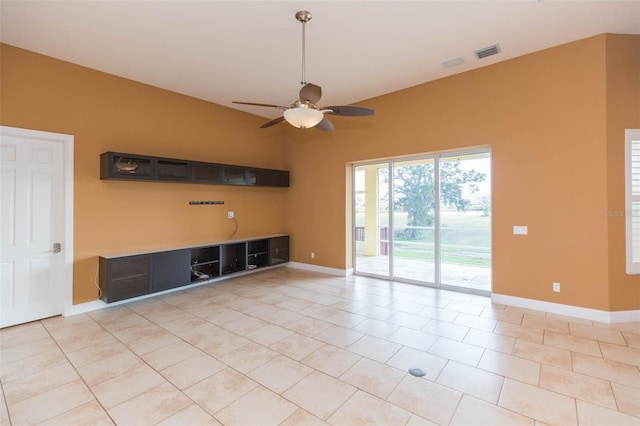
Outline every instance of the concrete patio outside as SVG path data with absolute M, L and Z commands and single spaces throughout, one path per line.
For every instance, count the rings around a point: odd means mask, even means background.
M 447 263 L 441 263 L 441 284 L 454 286 L 490 292 L 492 279 L 491 268 Z M 435 264 L 427 261 L 394 257 L 394 274 L 395 278 L 419 281 L 431 284 L 435 283 Z M 355 272 L 387 276 L 389 272 L 389 256 L 384 255 L 374 256 L 357 255 L 355 262 Z

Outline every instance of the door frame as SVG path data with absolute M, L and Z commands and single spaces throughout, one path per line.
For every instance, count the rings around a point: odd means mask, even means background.
M 6 126 L 0 126 L 0 137 L 9 136 L 28 139 L 32 139 L 57 143 L 61 143 L 63 147 L 63 173 L 64 209 L 62 251 L 64 262 L 62 270 L 63 278 L 63 308 L 62 315 L 66 316 L 72 313 L 73 305 L 73 288 L 74 236 L 74 137 L 73 135 Z

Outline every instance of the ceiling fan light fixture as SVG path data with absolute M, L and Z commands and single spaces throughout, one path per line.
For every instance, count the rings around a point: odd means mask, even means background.
M 232 103 L 255 106 L 268 107 L 284 110 L 283 115 L 264 123 L 260 128 L 267 128 L 285 121 L 294 127 L 303 129 L 315 127 L 317 129 L 326 132 L 334 130 L 334 127 L 330 120 L 325 117 L 324 114 L 329 114 L 341 116 L 364 116 L 373 115 L 373 109 L 355 106 L 334 106 L 326 108 L 317 107 L 322 95 L 322 88 L 312 83 L 307 83 L 305 79 L 305 24 L 310 21 L 312 16 L 310 12 L 302 10 L 296 13 L 295 17 L 302 25 L 302 76 L 301 83 L 302 87 L 299 93 L 299 100 L 295 100 L 289 107 L 277 105 L 248 102 L 233 101 Z
M 291 108 L 283 112 L 285 120 L 290 124 L 295 127 L 304 129 L 314 127 L 323 120 L 324 114 L 320 111 L 316 109 L 303 106 L 298 106 L 300 107 Z

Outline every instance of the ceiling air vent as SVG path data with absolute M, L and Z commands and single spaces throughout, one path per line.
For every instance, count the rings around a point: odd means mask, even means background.
M 475 51 L 475 55 L 480 59 L 481 59 L 500 53 L 500 48 L 498 44 L 494 44 L 496 45 L 489 46 Z

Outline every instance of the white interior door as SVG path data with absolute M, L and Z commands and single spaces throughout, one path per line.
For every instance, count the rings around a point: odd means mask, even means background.
M 65 238 L 65 193 L 64 170 L 65 150 L 64 143 L 59 140 L 42 138 L 44 132 L 26 131 L 11 134 L 3 129 L 0 145 L 1 172 L 0 205 L 0 278 L 1 282 L 0 303 L 1 307 L 0 328 L 61 314 L 65 306 L 65 257 L 63 253 Z

